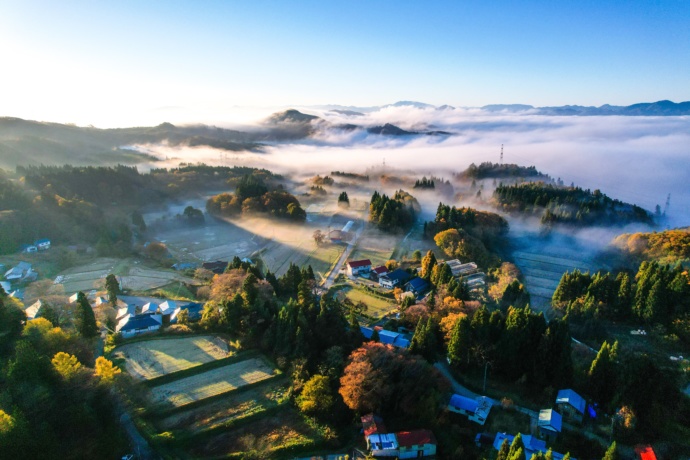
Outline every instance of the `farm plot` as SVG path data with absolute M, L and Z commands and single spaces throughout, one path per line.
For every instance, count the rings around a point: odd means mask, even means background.
M 71 268 L 60 273 L 55 280 L 55 284 L 62 284 L 66 293 L 72 293 L 80 291 L 90 291 L 110 273 L 115 273 L 119 262 L 117 259 L 103 258 L 99 258 L 85 265 Z
M 369 259 L 374 267 L 382 265 L 392 258 L 395 249 L 404 237 L 404 235 L 392 235 L 383 233 L 371 227 L 364 231 L 358 240 L 356 246 L 349 259 L 354 260 Z
M 387 300 L 350 287 L 342 290 L 340 295 L 345 297 L 355 303 L 362 302 L 367 305 L 366 315 L 375 318 L 380 318 L 396 308 L 395 302 L 391 299 Z
M 264 412 L 268 409 L 284 402 L 288 396 L 288 383 L 281 379 L 274 379 L 257 387 L 230 393 L 223 399 L 203 406 L 176 413 L 159 421 L 157 425 L 161 431 L 176 430 L 183 430 L 192 435 L 218 427 L 225 426 L 254 415 Z
M 127 372 L 136 380 L 149 380 L 160 376 L 194 367 L 202 364 L 234 355 L 236 350 L 222 339 L 214 336 L 197 336 L 193 337 L 166 338 L 126 344 L 117 348 L 114 353 L 114 357 L 124 359 Z
M 179 407 L 224 393 L 273 377 L 278 372 L 261 358 L 253 358 L 171 382 L 152 388 L 150 399 L 153 404 L 165 404 Z
M 568 254 L 568 259 L 562 255 L 553 255 L 528 252 L 515 252 L 513 255 L 516 265 L 524 275 L 525 286 L 530 294 L 533 308 L 542 311 L 548 310 L 552 296 L 563 274 L 567 271 L 579 270 L 586 271 L 591 269 L 591 265 L 588 261 L 582 260 L 575 254 Z
M 317 444 L 321 439 L 317 432 L 308 425 L 304 421 L 293 409 L 283 410 L 271 417 L 266 417 L 233 430 L 228 431 L 210 438 L 204 443 L 199 443 L 192 449 L 191 454 L 196 457 L 218 457 L 236 453 L 251 451 L 260 452 L 262 458 L 269 458 L 279 450 L 297 446 L 308 448 Z

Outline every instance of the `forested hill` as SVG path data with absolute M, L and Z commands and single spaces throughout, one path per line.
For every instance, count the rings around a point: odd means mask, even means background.
M 166 122 L 154 127 L 140 127 L 117 129 L 102 129 L 91 127 L 81 127 L 65 124 L 40 122 L 6 117 L 0 119 L 0 168 L 13 169 L 18 165 L 44 164 L 49 165 L 74 164 L 87 165 L 134 164 L 150 159 L 145 155 L 123 147 L 128 145 L 166 142 L 171 145 L 206 146 L 232 151 L 261 151 L 261 145 L 255 142 L 254 135 L 246 133 L 203 125 L 178 127 Z
M 515 164 L 503 164 L 488 162 L 484 162 L 477 166 L 473 163 L 465 170 L 459 174 L 461 178 L 475 179 L 498 178 L 538 178 L 544 180 L 550 180 L 549 176 L 538 171 L 535 166 L 526 167 Z
M 540 216 L 543 225 L 566 224 L 579 226 L 596 225 L 623 225 L 631 223 L 653 224 L 653 219 L 649 212 L 638 206 L 610 198 L 599 190 L 590 191 L 577 187 L 564 187 L 542 182 L 530 182 L 513 185 L 505 185 L 501 184 L 494 190 L 493 201 L 498 207 L 507 212 L 528 214 Z
M 623 252 L 624 255 L 640 261 L 645 260 L 650 261 L 655 260 L 661 263 L 668 263 L 672 264 L 678 262 L 690 264 L 690 227 L 663 231 L 661 232 L 624 234 L 615 238 L 612 244 L 616 248 Z

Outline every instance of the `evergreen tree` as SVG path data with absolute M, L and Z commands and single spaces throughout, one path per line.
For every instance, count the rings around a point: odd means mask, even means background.
M 91 307 L 84 293 L 80 291 L 78 294 L 77 298 L 76 321 L 77 329 L 82 336 L 86 338 L 90 338 L 95 337 L 98 333 L 98 329 L 95 316 Z
M 241 331 L 241 322 L 243 313 L 244 299 L 240 293 L 236 293 L 232 299 L 228 299 L 223 302 L 223 311 L 222 313 L 223 321 L 227 327 L 230 334 L 239 334 Z
M 435 361 L 438 344 L 437 338 L 438 334 L 438 326 L 431 316 L 426 320 L 420 318 L 410 345 L 410 352 L 418 354 L 422 356 L 430 362 L 434 362 Z
M 373 330 L 372 334 L 370 338 L 370 341 L 375 342 L 380 342 L 380 339 L 378 330 L 375 328 L 373 328 Z
M 508 457 L 510 449 L 510 444 L 508 441 L 508 439 L 504 439 L 499 450 L 497 455 L 496 460 L 508 460 Z
M 612 401 L 617 384 L 617 374 L 616 364 L 618 344 L 617 341 L 611 346 L 605 341 L 602 345 L 596 357 L 592 363 L 588 375 L 589 393 L 603 406 L 608 406 Z
M 111 273 L 111 274 L 107 275 L 105 282 L 105 286 L 108 294 L 108 300 L 111 305 L 115 308 L 117 304 L 117 296 L 120 292 L 120 288 L 119 283 L 115 275 Z
M 460 367 L 465 367 L 469 365 L 470 357 L 470 352 L 473 345 L 472 338 L 472 331 L 470 321 L 465 315 L 457 320 L 451 331 L 451 335 L 448 344 L 448 357 L 452 365 Z
M 614 441 L 613 441 L 607 450 L 602 460 L 619 460 L 619 456 L 617 450 L 616 442 Z
M 524 445 L 521 433 L 518 433 L 514 438 L 509 451 L 508 456 L 508 460 L 526 460 L 525 455 L 524 449 Z
M 349 198 L 346 192 L 344 191 L 339 195 L 338 200 L 338 205 L 342 207 L 349 207 L 350 203 Z

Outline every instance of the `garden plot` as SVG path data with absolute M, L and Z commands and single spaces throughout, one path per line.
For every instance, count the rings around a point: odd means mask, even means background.
M 384 299 L 356 289 L 348 287 L 340 291 L 339 294 L 340 298 L 345 297 L 355 303 L 362 302 L 367 305 L 367 309 L 364 313 L 368 316 L 374 318 L 381 318 L 397 308 L 394 299 Z
M 278 373 L 261 358 L 253 358 L 188 377 L 155 387 L 151 389 L 151 400 L 153 404 L 166 404 L 178 407 L 231 391 L 272 377 Z
M 221 400 L 195 408 L 176 413 L 157 422 L 158 427 L 163 431 L 176 430 L 184 430 L 192 435 L 208 430 L 223 426 L 227 426 L 235 422 L 263 412 L 287 400 L 289 384 L 283 379 L 273 379 L 257 387 L 230 393 Z
M 222 339 L 214 336 L 195 336 L 187 337 L 159 339 L 132 343 L 121 346 L 116 349 L 113 356 L 124 359 L 127 372 L 136 380 L 149 380 L 160 376 L 194 367 L 216 360 L 226 358 L 235 354 L 235 349 Z

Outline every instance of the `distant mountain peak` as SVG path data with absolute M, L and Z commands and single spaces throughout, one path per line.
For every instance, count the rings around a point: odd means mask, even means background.
M 272 124 L 289 123 L 309 123 L 320 118 L 316 116 L 303 113 L 295 109 L 289 109 L 284 111 L 275 113 L 270 116 L 267 120 L 267 122 Z

